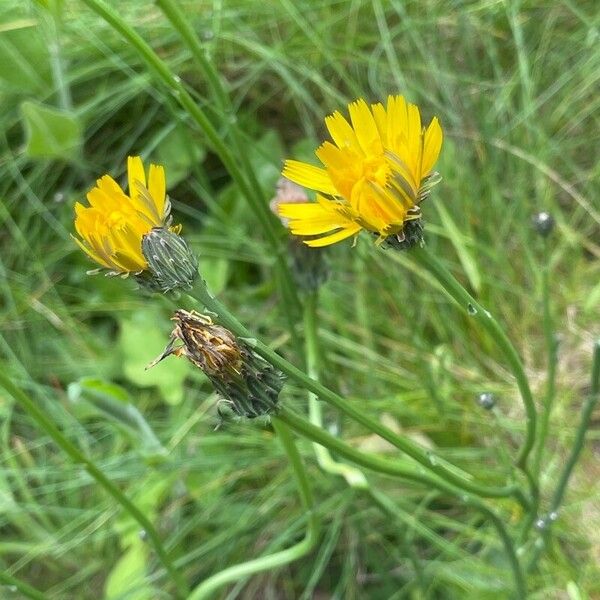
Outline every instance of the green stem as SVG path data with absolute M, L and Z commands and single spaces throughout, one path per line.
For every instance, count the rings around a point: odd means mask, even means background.
M 550 506 L 550 511 L 555 512 L 559 510 L 561 504 L 570 478 L 573 470 L 578 460 L 584 445 L 586 433 L 589 427 L 593 412 L 600 396 L 600 340 L 595 343 L 591 379 L 591 389 L 590 394 L 584 405 L 581 416 L 580 422 L 577 430 L 574 444 L 571 450 L 571 453 L 562 473 L 557 487 L 552 499 Z
M 191 293 L 191 298 L 202 304 L 209 310 L 217 314 L 222 324 L 240 337 L 247 338 L 246 342 L 259 354 L 269 362 L 317 396 L 392 444 L 435 474 L 465 490 L 483 497 L 507 497 L 512 496 L 520 502 L 523 506 L 527 506 L 527 502 L 518 486 L 514 485 L 499 487 L 485 486 L 469 480 L 453 471 L 436 457 L 428 453 L 412 442 L 394 432 L 366 414 L 354 407 L 340 396 L 322 385 L 284 359 L 259 340 L 253 337 L 252 333 L 233 316 L 222 303 L 211 295 L 203 281 L 198 281 Z
M 160 537 L 152 524 L 139 508 L 128 499 L 113 482 L 108 479 L 92 460 L 83 454 L 76 446 L 71 443 L 48 417 L 44 411 L 9 379 L 2 368 L 0 372 L 0 384 L 14 399 L 53 440 L 74 462 L 82 465 L 93 479 L 120 505 L 140 526 L 146 533 L 150 542 L 154 548 L 160 561 L 163 565 L 173 581 L 178 591 L 178 597 L 185 598 L 187 594 L 187 586 L 181 575 L 177 571 L 162 544 Z
M 539 492 L 536 481 L 531 475 L 527 465 L 529 455 L 535 443 L 537 414 L 528 380 L 521 360 L 518 353 L 503 330 L 493 316 L 470 295 L 434 255 L 426 248 L 412 248 L 411 255 L 418 263 L 429 271 L 456 302 L 477 322 L 491 335 L 506 359 L 516 380 L 525 409 L 527 422 L 525 440 L 518 454 L 516 464 L 525 474 L 528 480 L 535 512 L 539 503 Z
M 544 238 L 544 263 L 541 270 L 542 280 L 543 329 L 547 352 L 547 385 L 543 408 L 541 415 L 539 433 L 534 459 L 533 471 L 539 479 L 545 444 L 548 433 L 551 413 L 555 395 L 555 386 L 558 344 L 554 334 L 550 304 L 550 271 L 548 243 Z
M 305 437 L 326 446 L 352 462 L 377 472 L 417 482 L 429 488 L 436 488 L 459 498 L 461 502 L 478 510 L 489 520 L 496 530 L 503 544 L 512 569 L 518 598 L 526 598 L 526 588 L 524 575 L 517 557 L 513 542 L 502 521 L 493 511 L 477 498 L 466 493 L 462 490 L 445 481 L 416 470 L 405 467 L 376 455 L 369 454 L 358 451 L 341 440 L 329 434 L 320 428 L 313 425 L 305 419 L 281 406 L 274 420 L 278 419 Z
M 41 592 L 27 583 L 14 577 L 4 570 L 0 569 L 0 581 L 1 581 L 8 586 L 12 586 L 15 590 L 20 592 L 24 596 L 36 600 L 47 600 L 47 595 Z M 13 597 L 17 597 L 12 594 Z M 10 596 L 11 594 L 6 595 Z
M 277 419 L 273 419 L 272 424 L 284 448 L 294 472 L 303 506 L 308 516 L 308 523 L 305 537 L 301 542 L 287 549 L 230 567 L 210 577 L 195 588 L 187 600 L 202 600 L 215 597 L 214 593 L 223 586 L 240 580 L 257 573 L 278 568 L 299 559 L 307 554 L 315 547 L 318 540 L 319 522 L 314 510 L 314 504 L 311 490 L 307 474 L 291 434 L 286 425 Z
M 312 292 L 305 297 L 303 314 L 305 341 L 305 351 L 307 375 L 314 380 L 318 381 L 318 365 L 319 361 L 317 336 L 316 313 L 317 292 Z M 332 474 L 342 476 L 351 487 L 364 489 L 370 487 L 362 471 L 351 465 L 335 461 L 327 449 L 319 443 L 313 443 L 313 448 L 319 465 L 323 470 Z M 322 412 L 320 402 L 314 393 L 308 391 L 309 421 L 318 427 L 322 427 Z
M 556 520 L 573 470 L 578 461 L 584 446 L 586 433 L 589 428 L 593 413 L 600 397 L 600 339 L 594 344 L 590 394 L 583 407 L 573 446 L 571 452 L 559 479 L 559 481 L 551 500 L 547 517 L 543 521 L 542 537 L 536 543 L 534 554 L 528 565 L 528 569 L 534 569 L 544 549 L 548 546 L 551 536 L 552 525 Z
M 152 73 L 172 92 L 179 103 L 187 112 L 208 139 L 212 147 L 247 200 L 259 221 L 274 255 L 275 263 L 285 300 L 293 307 L 299 307 L 299 302 L 286 261 L 286 256 L 275 227 L 275 218 L 270 212 L 267 204 L 261 196 L 258 189 L 249 183 L 222 137 L 201 109 L 178 77 L 173 74 L 169 68 L 135 30 L 121 18 L 118 12 L 100 0 L 82 0 L 87 6 L 107 22 L 129 42 L 138 52 Z

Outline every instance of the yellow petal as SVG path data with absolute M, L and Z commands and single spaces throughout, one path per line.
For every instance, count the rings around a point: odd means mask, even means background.
M 367 156 L 375 154 L 381 154 L 383 151 L 380 135 L 373 116 L 367 104 L 362 98 L 349 105 L 349 111 L 353 128 L 361 148 Z
M 336 145 L 340 148 L 352 147 L 356 152 L 360 151 L 359 143 L 355 133 L 351 126 L 341 113 L 336 110 L 333 114 L 325 118 L 326 125 Z
M 360 225 L 355 225 L 341 230 L 331 235 L 315 239 L 304 240 L 304 243 L 309 246 L 314 248 L 318 247 L 322 247 L 336 243 L 345 239 L 359 232 L 361 228 Z
M 165 172 L 163 166 L 159 165 L 151 164 L 149 169 L 148 186 L 148 190 L 155 203 L 158 213 L 162 219 L 166 216 L 164 213 L 165 208 L 166 184 Z
M 329 195 L 337 195 L 338 193 L 327 172 L 323 169 L 303 162 L 288 159 L 285 163 L 282 175 L 288 179 L 300 185 L 310 189 L 316 190 Z
M 408 155 L 402 158 L 409 168 L 414 178 L 417 185 L 419 185 L 421 177 L 420 169 L 421 165 L 422 147 L 422 130 L 420 113 L 418 107 L 413 104 L 408 104 L 408 118 L 407 139 Z
M 146 179 L 142 159 L 138 156 L 133 157 L 129 156 L 127 160 L 128 180 L 129 194 L 132 198 L 136 198 L 138 194 L 138 189 L 136 184 L 136 180 L 140 182 L 142 186 L 146 187 Z
M 329 179 L 333 184 L 336 191 L 335 195 L 340 195 L 345 198 L 349 198 L 353 186 L 361 176 L 363 155 L 357 153 L 350 148 L 341 149 L 329 142 L 325 142 L 316 150 L 316 155 L 326 167 Z
M 438 159 L 443 140 L 443 132 L 437 117 L 434 117 L 427 129 L 424 136 L 421 172 L 421 178 L 426 177 L 428 175 Z
M 399 149 L 402 137 L 406 137 L 407 125 L 408 123 L 406 102 L 403 96 L 389 96 L 387 104 L 387 142 L 389 147 L 394 153 L 399 154 Z
M 75 236 L 71 235 L 71 236 L 81 249 L 91 258 L 100 265 L 106 268 L 112 268 L 112 265 L 107 261 L 106 261 L 98 254 L 87 245 L 85 244 Z
M 387 117 L 385 109 L 381 103 L 373 104 L 372 103 L 371 107 L 373 114 L 374 119 L 379 133 L 380 138 L 384 147 L 387 146 Z

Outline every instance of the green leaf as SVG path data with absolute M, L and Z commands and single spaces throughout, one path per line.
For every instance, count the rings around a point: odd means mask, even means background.
M 30 101 L 21 103 L 21 108 L 26 136 L 26 153 L 33 158 L 47 158 L 73 160 L 77 157 L 82 145 L 83 135 L 83 128 L 76 116 L 69 112 L 63 111 Z
M 225 289 L 228 279 L 230 271 L 230 262 L 228 259 L 220 258 L 205 258 L 199 260 L 199 271 L 213 294 L 218 294 Z
M 114 565 L 106 580 L 104 599 L 109 600 L 151 600 L 156 597 L 156 592 L 149 583 L 145 581 L 146 569 L 149 559 L 147 546 L 141 540 L 129 547 Z
M 0 29 L 0 72 L 0 87 L 15 90 L 21 94 L 46 91 L 51 84 L 50 67 L 48 50 L 35 20 L 27 19 L 20 19 L 1 24 Z
M 153 308 L 145 308 L 137 311 L 130 317 L 120 322 L 119 344 L 123 358 L 123 372 L 129 381 L 140 387 L 158 387 L 163 398 L 171 404 L 178 404 L 183 399 L 183 383 L 190 370 L 187 361 L 173 357 L 167 358 L 150 369 L 146 369 L 147 365 L 157 356 L 161 354 L 169 340 L 169 329 L 157 327 L 157 323 L 170 323 L 164 314 Z

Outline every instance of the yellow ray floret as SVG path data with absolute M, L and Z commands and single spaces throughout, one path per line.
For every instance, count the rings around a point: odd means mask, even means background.
M 419 109 L 401 96 L 389 96 L 385 107 L 380 102 L 369 106 L 362 98 L 348 105 L 349 121 L 338 110 L 324 120 L 333 142 L 325 141 L 315 152 L 323 167 L 292 160 L 285 161 L 283 176 L 300 185 L 319 192 L 316 203 L 280 204 L 278 208 L 279 214 L 289 220 L 288 226 L 293 234 L 305 236 L 325 236 L 304 240 L 310 247 L 329 245 L 356 234 L 362 229 L 377 233 L 380 238 L 401 233 L 405 222 L 414 218 L 415 208 L 427 194 L 434 181 L 430 176 L 440 153 L 443 137 L 439 120 L 434 117 L 426 128 L 422 126 Z
M 168 224 L 170 204 L 166 195 L 166 184 L 163 166 L 151 164 L 147 177 L 140 157 L 128 157 L 128 196 L 111 176 L 105 175 L 97 180 L 96 186 L 87 193 L 89 207 L 77 202 L 75 206 L 75 229 L 79 237 L 74 240 L 99 265 L 114 272 L 123 274 L 139 272 L 147 269 L 147 263 L 142 252 L 142 238 L 154 227 L 162 227 Z

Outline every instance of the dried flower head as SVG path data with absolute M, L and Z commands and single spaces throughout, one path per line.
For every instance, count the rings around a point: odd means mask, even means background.
M 362 98 L 349 105 L 350 122 L 338 111 L 325 118 L 325 122 L 334 143 L 326 141 L 315 152 L 324 168 L 292 160 L 285 161 L 283 176 L 298 184 L 317 191 L 316 202 L 294 203 L 281 203 L 278 208 L 279 215 L 289 220 L 289 227 L 293 234 L 301 236 L 314 236 L 304 240 L 306 244 L 313 247 L 326 246 L 358 234 L 363 229 L 377 234 L 379 243 L 392 235 L 403 242 L 405 225 L 409 222 L 420 218 L 419 204 L 428 196 L 431 189 L 440 179 L 432 170 L 442 146 L 442 131 L 438 119 L 434 117 L 427 128 L 422 127 L 418 106 L 406 102 L 402 96 L 389 96 L 386 108 L 380 103 L 369 106 Z
M 259 356 L 242 341 L 237 339 L 229 330 L 213 322 L 210 317 L 196 312 L 180 309 L 175 312 L 173 319 L 176 324 L 169 343 L 162 354 L 150 364 L 148 369 L 170 355 L 185 357 L 204 372 L 225 401 L 237 415 L 252 418 L 271 413 L 277 406 L 278 396 L 284 381 L 283 374 Z

